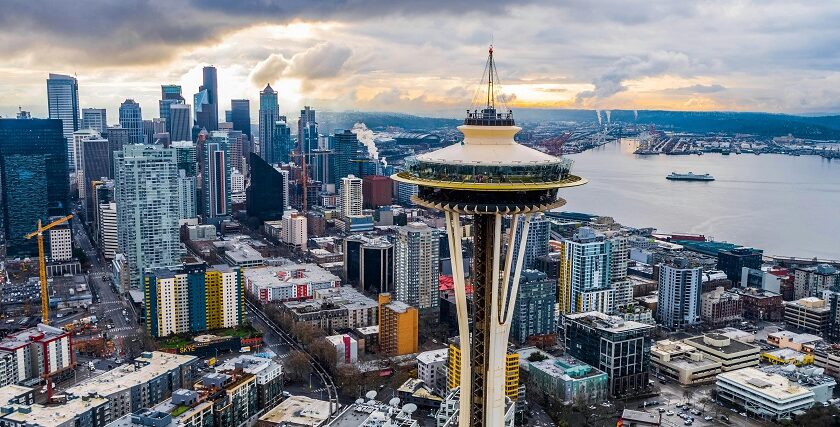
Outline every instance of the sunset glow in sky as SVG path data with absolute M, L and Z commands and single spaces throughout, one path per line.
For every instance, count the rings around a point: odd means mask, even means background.
M 78 75 L 82 107 L 108 107 L 110 122 L 116 122 L 118 104 L 128 97 L 140 102 L 145 117 L 157 117 L 161 84 L 182 84 L 187 100 L 199 89 L 202 66 L 212 64 L 218 68 L 221 111 L 228 108 L 230 98 L 249 98 L 256 113 L 259 90 L 269 82 L 279 93 L 284 114 L 310 104 L 321 110 L 391 111 L 429 115 L 454 115 L 468 106 L 483 69 L 487 46 L 493 42 L 504 93 L 512 107 L 769 111 L 797 113 L 840 112 L 840 24 L 840 2 L 797 3 L 789 1 L 552 1 L 548 0 L 483 2 L 480 8 L 473 2 L 433 0 L 407 2 L 380 0 L 332 1 L 261 0 L 225 1 L 104 0 L 52 1 L 50 7 L 24 0 L 6 0 L 0 18 L 0 41 L 6 48 L 0 63 L 0 116 L 14 115 L 19 106 L 37 116 L 46 116 L 46 79 L 49 72 Z

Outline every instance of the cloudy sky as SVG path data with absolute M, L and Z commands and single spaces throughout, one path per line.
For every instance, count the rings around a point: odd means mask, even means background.
M 387 0 L 91 0 L 63 1 L 3 0 L 0 16 L 0 43 L 5 49 L 0 64 L 0 115 L 12 115 L 20 106 L 38 116 L 46 116 L 46 79 L 49 72 L 78 75 L 82 107 L 108 107 L 110 123 L 116 121 L 118 104 L 127 97 L 139 100 L 145 117 L 157 117 L 161 83 L 181 84 L 189 100 L 200 84 L 201 68 L 211 63 L 219 69 L 221 110 L 228 108 L 230 98 L 250 98 L 255 114 L 259 90 L 269 81 L 280 93 L 283 114 L 309 104 L 320 110 L 394 111 L 430 115 L 452 114 L 469 106 L 483 69 L 488 44 L 494 43 L 502 86 L 513 107 L 597 108 L 760 111 L 802 113 L 840 112 L 840 2 L 747 1 L 589 0 L 480 1 L 440 0 L 407 1 Z

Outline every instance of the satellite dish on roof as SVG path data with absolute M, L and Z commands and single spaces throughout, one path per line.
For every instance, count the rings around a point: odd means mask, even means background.
M 407 403 L 409 404 L 404 405 L 402 409 L 403 412 L 410 415 L 416 411 L 418 407 L 416 406 L 418 405 L 411 403 Z
M 364 403 L 364 399 L 360 398 L 355 401 L 356 404 L 362 404 Z
M 365 394 L 366 398 L 370 400 L 375 399 L 377 392 L 372 390 L 370 391 L 369 391 Z
M 396 397 L 395 397 L 391 399 L 390 398 L 389 405 L 390 405 L 394 407 L 398 407 L 396 406 L 399 405 L 400 401 L 400 399 Z
M 816 368 L 814 372 L 815 375 L 823 375 L 825 373 L 825 369 L 820 367 L 821 368 Z

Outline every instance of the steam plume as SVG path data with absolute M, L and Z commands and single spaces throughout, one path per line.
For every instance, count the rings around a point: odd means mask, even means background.
M 357 138 L 367 149 L 370 156 L 374 159 L 378 159 L 379 155 L 378 150 L 375 144 L 375 137 L 373 131 L 367 128 L 365 124 L 360 122 L 356 122 L 350 132 L 354 133 L 357 137 Z

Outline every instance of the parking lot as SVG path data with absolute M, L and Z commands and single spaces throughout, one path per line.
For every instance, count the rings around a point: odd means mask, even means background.
M 665 384 L 657 384 L 660 389 L 660 396 L 640 401 L 627 402 L 627 409 L 639 410 L 662 413 L 662 426 L 676 426 L 689 425 L 697 427 L 714 426 L 753 427 L 766 426 L 770 424 L 753 418 L 745 417 L 739 413 L 714 402 L 711 395 L 714 385 L 710 384 L 691 388 L 684 388 L 674 382 Z M 691 417 L 692 421 L 686 425 L 687 417 Z M 654 401 L 658 403 L 645 405 L 645 401 L 650 403 Z M 720 416 L 724 416 L 728 423 Z

